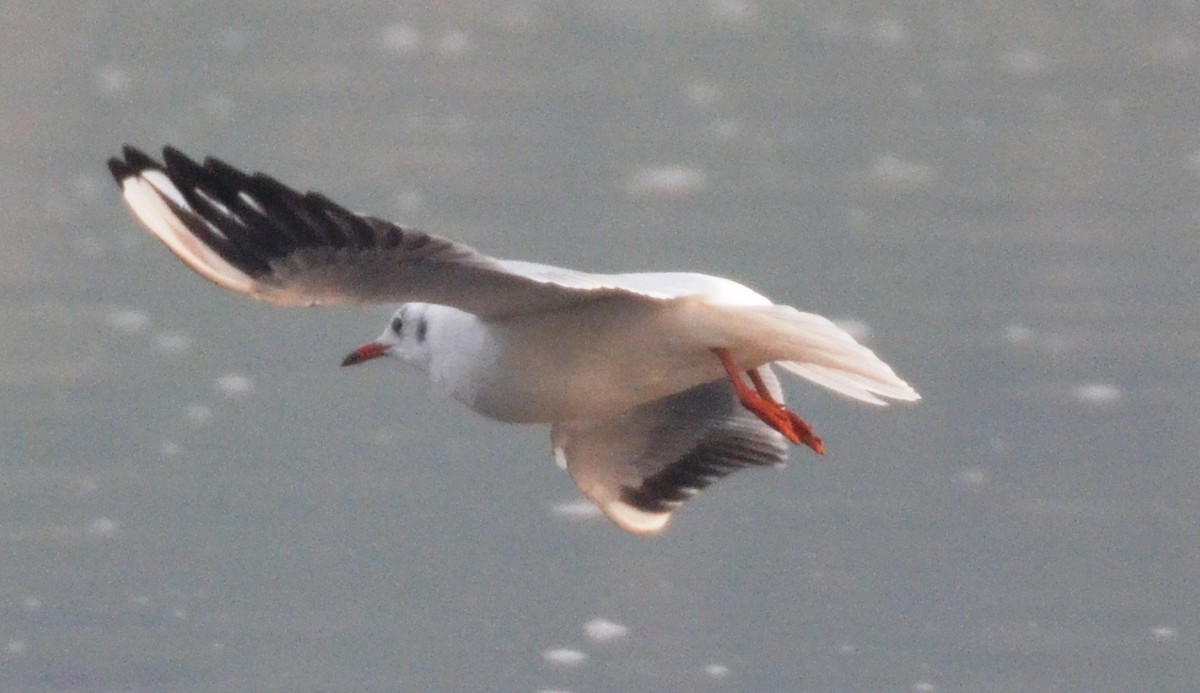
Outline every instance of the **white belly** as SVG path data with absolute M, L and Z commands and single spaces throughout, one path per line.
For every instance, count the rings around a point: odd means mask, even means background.
M 723 370 L 702 336 L 679 322 L 686 312 L 664 310 L 665 304 L 600 301 L 569 309 L 489 323 L 476 322 L 471 329 L 447 330 L 446 338 L 455 342 L 455 348 L 437 352 L 454 356 L 430 364 L 430 377 L 458 400 L 487 417 L 510 422 L 549 422 L 615 415 L 630 408 L 723 376 Z

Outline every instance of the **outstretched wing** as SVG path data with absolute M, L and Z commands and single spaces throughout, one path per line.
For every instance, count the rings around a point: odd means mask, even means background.
M 743 467 L 777 465 L 786 458 L 787 444 L 783 436 L 741 406 L 728 381 L 722 378 L 640 406 L 608 419 L 556 423 L 552 429 L 552 441 L 558 461 L 563 463 L 580 490 L 620 527 L 635 534 L 657 533 L 665 527 L 673 511 L 709 484 Z M 774 396 L 783 401 L 778 383 L 768 366 L 758 369 Z
M 213 157 L 198 163 L 172 148 L 164 148 L 162 163 L 127 145 L 121 158 L 110 159 L 109 167 L 134 215 L 193 270 L 222 287 L 280 305 L 425 302 L 447 305 L 485 317 L 498 317 L 557 308 L 600 298 L 617 296 L 640 300 L 671 297 L 668 293 L 622 288 L 601 276 L 533 263 L 500 260 L 453 241 L 368 216 L 356 215 L 316 192 L 302 194 L 261 173 L 247 174 Z

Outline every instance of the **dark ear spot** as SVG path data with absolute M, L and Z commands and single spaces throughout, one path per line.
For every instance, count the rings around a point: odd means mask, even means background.
M 416 336 L 418 343 L 423 343 L 426 339 L 428 327 L 427 320 L 423 317 L 418 321 Z

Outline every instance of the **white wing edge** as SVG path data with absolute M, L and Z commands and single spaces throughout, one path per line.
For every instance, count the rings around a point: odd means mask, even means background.
M 652 513 L 641 510 L 619 500 L 603 501 L 587 496 L 588 500 L 596 504 L 602 513 L 621 528 L 633 534 L 645 535 L 658 533 L 667 525 L 673 512 Z M 567 459 L 563 447 L 555 446 L 553 450 L 556 464 L 565 471 L 567 467 Z
M 172 209 L 173 204 L 186 211 L 190 209 L 179 190 L 164 173 L 150 168 L 139 174 L 127 177 L 121 182 L 123 198 L 139 221 L 194 270 L 216 284 L 243 294 L 253 294 L 257 285 L 253 279 L 227 261 L 194 236 L 186 224 Z M 197 215 L 196 220 L 204 221 Z

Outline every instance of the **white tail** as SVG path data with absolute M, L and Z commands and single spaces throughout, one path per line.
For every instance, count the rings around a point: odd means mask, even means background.
M 733 351 L 740 361 L 774 362 L 786 370 L 834 391 L 861 401 L 877 405 L 887 405 L 885 398 L 904 401 L 919 401 L 920 395 L 869 349 L 859 343 L 847 332 L 820 315 L 805 313 L 784 305 L 741 306 L 726 317 L 737 323 L 733 337 Z M 754 341 L 751 346 L 741 340 Z M 743 363 L 752 368 L 754 363 Z

